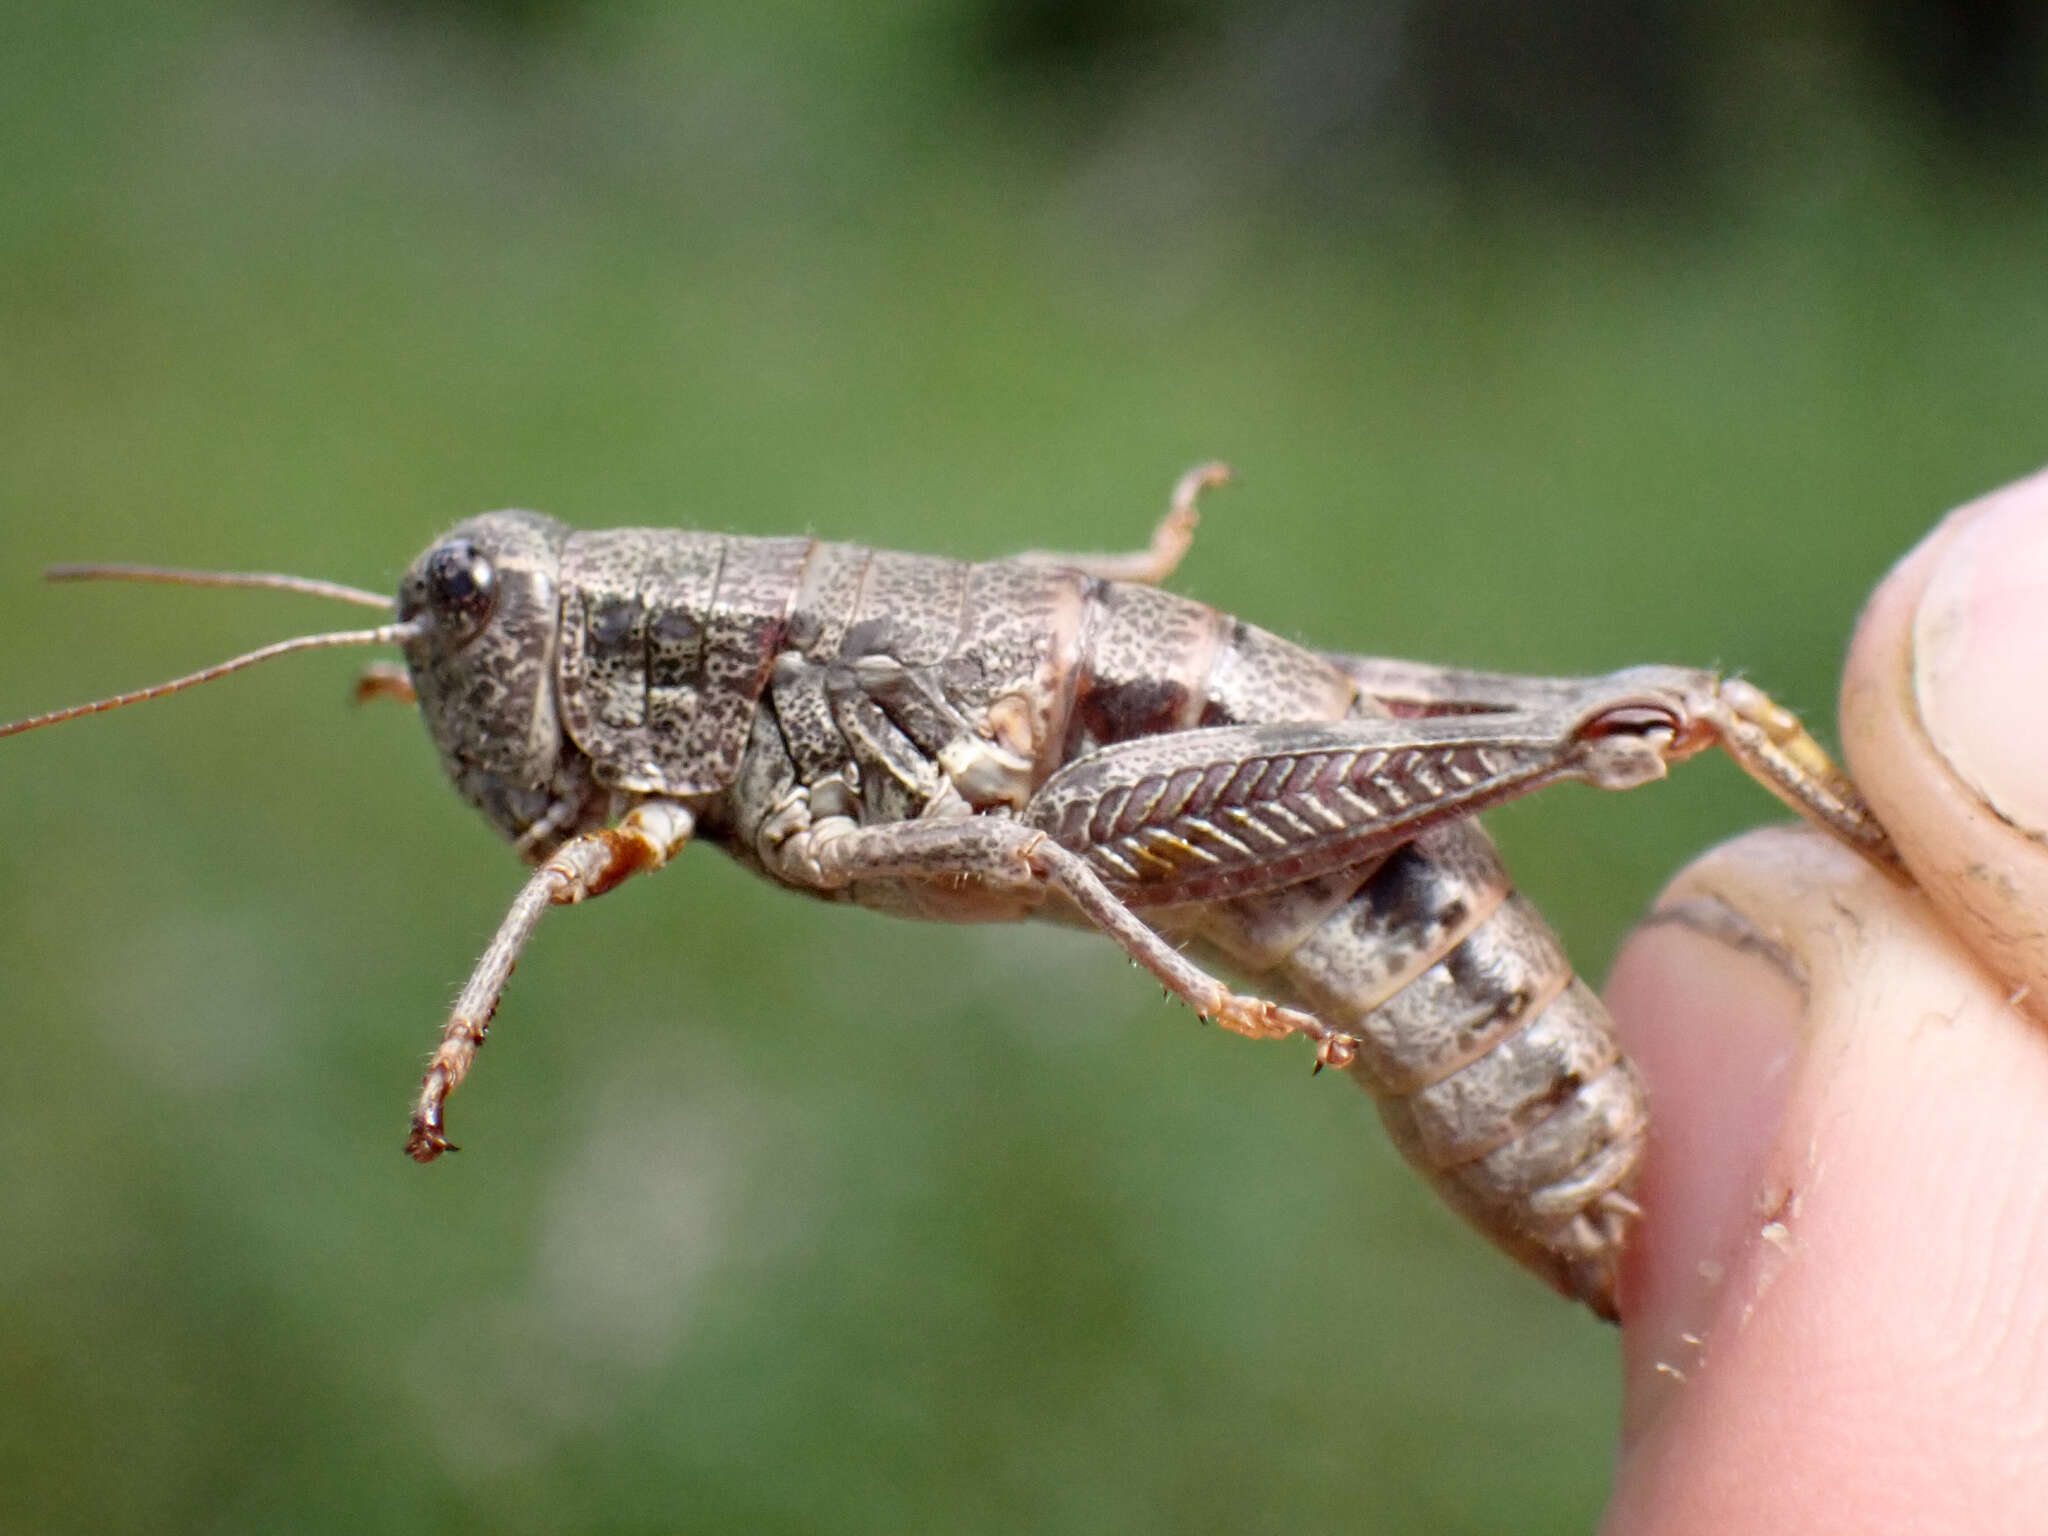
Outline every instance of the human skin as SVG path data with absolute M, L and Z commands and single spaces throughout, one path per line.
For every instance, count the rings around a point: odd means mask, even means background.
M 1917 884 L 1909 890 L 1809 828 L 1759 830 L 1710 853 L 1677 877 L 1616 962 L 1608 999 L 1653 1097 L 1654 1125 L 1640 1196 L 1646 1213 L 1623 1274 L 1625 1389 L 1623 1442 L 1607 1533 L 2048 1531 L 2048 470 L 1954 512 L 1879 585 L 1855 634 L 1843 687 L 1841 725 L 1848 765 L 1899 846 Z

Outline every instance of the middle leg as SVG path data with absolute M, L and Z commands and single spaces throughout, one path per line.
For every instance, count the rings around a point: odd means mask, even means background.
M 1068 566 L 1096 579 L 1157 585 L 1169 578 L 1189 549 L 1199 517 L 1197 502 L 1202 491 L 1228 483 L 1233 472 L 1221 461 L 1201 464 L 1185 473 L 1176 484 L 1167 513 L 1156 526 L 1146 550 L 1117 554 L 1031 551 L 1013 558 L 1031 563 Z
M 1055 843 L 1047 834 L 1012 821 L 978 816 L 936 821 L 901 823 L 837 831 L 814 850 L 818 869 L 826 888 L 839 888 L 868 879 L 918 880 L 957 885 L 978 882 L 1001 894 L 1062 894 L 1092 923 L 1201 1016 L 1252 1038 L 1279 1038 L 1298 1032 L 1317 1042 L 1319 1061 L 1326 1050 L 1340 1052 L 1349 1043 L 1312 1015 L 1265 1000 L 1236 993 L 1187 958 L 1120 900 L 1080 857 Z

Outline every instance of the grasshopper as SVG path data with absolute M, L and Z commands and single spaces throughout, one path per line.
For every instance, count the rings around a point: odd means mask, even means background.
M 1404 1156 L 1479 1230 L 1562 1292 L 1610 1319 L 1648 1121 L 1646 1097 L 1602 1006 L 1509 878 L 1473 813 L 1563 779 L 1631 789 L 1716 742 L 1793 808 L 1894 873 L 1898 855 L 1853 786 L 1793 717 L 1745 681 L 1657 665 L 1588 678 L 1519 677 L 1307 649 L 1160 587 L 1189 545 L 1200 493 L 1229 474 L 1214 463 L 1184 475 L 1147 549 L 1122 555 L 1031 555 L 975 564 L 838 543 L 650 529 L 577 531 L 531 511 L 497 511 L 462 522 L 414 561 L 395 598 L 301 577 L 120 566 L 55 567 L 51 576 L 279 587 L 393 611 L 378 627 L 290 638 L 172 681 L 0 726 L 0 737 L 175 692 L 291 651 L 368 644 L 399 646 L 406 666 L 373 665 L 357 692 L 417 702 L 452 784 L 535 867 L 453 1006 L 416 1097 L 406 1151 L 423 1164 L 448 1151 L 444 1101 L 470 1070 L 516 959 L 548 908 L 596 896 L 703 840 L 790 889 L 928 919 L 980 922 L 1042 916 L 1099 929 L 1202 1017 L 1251 1038 L 1305 1037 L 1316 1062 L 1365 1088 Z

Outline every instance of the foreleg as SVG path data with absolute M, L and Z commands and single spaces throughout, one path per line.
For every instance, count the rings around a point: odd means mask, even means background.
M 634 807 L 617 825 L 570 839 L 534 873 L 520 892 L 458 998 L 427 1069 L 414 1107 L 406 1151 L 422 1164 L 456 1148 L 446 1140 L 443 1122 L 444 1102 L 467 1073 L 481 1045 L 515 962 L 550 905 L 571 903 L 605 893 L 633 873 L 661 868 L 687 841 L 695 824 L 690 811 L 673 801 L 651 800 Z
M 367 665 L 359 675 L 352 691 L 354 701 L 359 704 L 377 700 L 386 700 L 408 704 L 417 703 L 417 698 L 408 669 L 401 664 L 381 662 Z

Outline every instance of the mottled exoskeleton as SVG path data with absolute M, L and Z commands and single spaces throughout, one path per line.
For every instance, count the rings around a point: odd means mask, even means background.
M 548 906 L 599 894 L 633 871 L 659 867 L 694 837 L 796 890 L 931 919 L 1000 920 L 1041 914 L 1100 928 L 1202 1015 L 1250 1036 L 1301 1034 L 1372 1096 L 1402 1153 L 1483 1232 L 1562 1291 L 1613 1317 L 1616 1266 L 1647 1126 L 1646 1100 L 1603 1009 L 1509 877 L 1471 813 L 1563 778 L 1628 789 L 1717 740 L 1787 801 L 1884 865 L 1896 856 L 1850 785 L 1791 717 L 1746 683 L 1657 666 L 1575 681 L 1474 673 L 1312 651 L 1157 586 L 1184 549 L 1211 465 L 1186 476 L 1148 551 L 1124 556 L 1029 556 L 976 564 L 828 542 L 641 529 L 581 532 L 533 512 L 496 512 L 465 521 L 426 551 L 403 578 L 392 624 L 287 642 L 172 684 L 0 728 L 1 734 L 169 690 L 286 649 L 377 640 L 402 646 L 408 674 L 374 669 L 364 691 L 415 697 L 454 785 L 537 867 L 457 1002 L 416 1102 L 408 1151 L 423 1162 L 446 1150 L 442 1105 L 473 1062 L 516 956 Z M 225 578 L 376 602 L 380 597 L 287 577 Z M 129 568 L 79 568 L 66 575 L 163 575 Z M 1228 989 L 1209 967 L 1243 977 L 1251 993 Z

